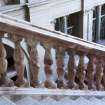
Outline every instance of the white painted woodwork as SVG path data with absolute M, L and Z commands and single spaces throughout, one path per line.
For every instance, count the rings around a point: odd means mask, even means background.
M 83 0 L 85 1 L 84 4 L 84 8 L 85 6 L 84 10 L 88 10 L 96 6 L 100 5 L 105 4 L 105 0 L 92 0 L 94 1 L 90 0 Z
M 19 9 L 17 10 L 12 11 L 14 12 L 9 11 L 4 13 L 4 14 L 15 17 L 18 19 L 20 19 L 24 20 L 25 18 L 25 16 L 24 9 Z
M 24 9 L 22 6 L 23 5 L 5 5 L 7 6 L 0 7 L 0 13 L 6 14 L 10 16 L 11 16 L 24 20 L 24 14 L 25 16 Z
M 80 21 L 83 21 L 83 33 L 80 33 L 83 35 L 83 39 L 90 41 L 92 41 L 92 34 L 93 30 L 92 32 L 93 24 L 93 9 L 92 9 L 88 11 L 85 11 L 83 14 L 83 20 Z
M 25 3 L 25 0 L 20 0 L 20 3 L 23 4 Z M 31 0 L 29 0 L 29 1 L 30 1 Z
M 86 29 L 88 29 L 87 38 L 88 41 L 92 41 L 93 28 L 93 9 L 92 9 L 88 11 L 88 25 L 87 23 L 88 28 Z
M 81 4 L 80 0 L 63 0 L 57 1 L 53 0 L 53 2 L 47 3 L 45 5 L 41 5 L 37 6 L 37 4 L 35 5 L 29 5 L 30 9 L 31 21 L 32 23 L 37 25 L 43 27 L 50 29 L 54 29 L 54 20 L 59 17 L 67 15 L 81 10 Z M 74 6 L 75 5 L 77 6 Z

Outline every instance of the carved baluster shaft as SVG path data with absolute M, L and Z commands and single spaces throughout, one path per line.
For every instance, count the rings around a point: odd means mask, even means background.
M 75 51 L 70 51 L 69 54 L 70 55 L 68 65 L 68 87 L 71 88 L 75 87 L 76 84 L 75 83 L 76 70 L 75 57 Z
M 6 52 L 6 51 L 3 44 L 1 42 L 0 45 L 0 85 L 3 85 L 4 83 L 5 77 L 6 79 L 7 66 Z
M 98 90 L 102 89 L 102 85 L 101 84 L 103 73 L 102 60 L 100 57 L 97 57 L 96 72 L 95 76 L 96 82 L 96 89 Z
M 90 55 L 88 56 L 89 60 L 87 68 L 87 79 L 88 85 L 88 89 L 95 89 L 94 82 L 94 76 L 95 70 L 94 57 L 93 55 Z
M 24 85 L 25 81 L 24 78 L 24 71 L 25 67 L 24 60 L 24 54 L 20 44 L 22 40 L 22 38 L 14 36 L 13 38 L 15 45 L 14 54 L 15 68 L 17 72 L 17 79 L 15 83 L 17 86 L 21 86 Z
M 85 76 L 86 72 L 85 71 L 84 59 L 85 55 L 84 54 L 80 54 L 80 59 L 77 72 L 77 77 L 79 80 L 79 84 L 78 82 L 79 86 L 80 90 L 81 89 L 85 88 L 84 79 L 85 81 Z
M 45 87 L 50 88 L 56 88 L 57 87 L 55 83 L 51 80 L 52 73 L 51 66 L 53 63 L 51 53 L 51 48 L 52 46 L 47 43 L 48 44 L 44 44 L 45 52 L 44 62 L 45 66 L 45 72 L 46 76 Z
M 0 37 L 4 36 L 4 33 L 6 32 L 0 31 Z
M 13 81 L 8 78 L 7 77 L 7 68 L 8 62 L 7 64 L 6 54 L 7 56 L 6 51 L 4 46 L 1 42 L 0 45 L 0 86 L 9 86 L 7 87 L 12 86 L 14 85 Z
M 64 57 L 65 49 L 62 47 L 58 47 L 57 52 L 57 67 L 58 81 L 58 85 L 57 83 L 58 86 L 56 87 L 60 88 L 64 87 Z
M 30 82 L 31 86 L 35 87 L 39 85 L 38 77 L 39 69 L 38 62 L 38 58 L 37 45 L 37 41 L 33 38 L 29 38 L 27 39 L 28 45 L 28 49 L 30 57 L 30 63 L 29 61 L 30 65 L 30 72 L 31 84 Z
M 102 84 L 104 88 L 105 91 L 105 61 L 103 59 L 103 75 L 102 80 Z

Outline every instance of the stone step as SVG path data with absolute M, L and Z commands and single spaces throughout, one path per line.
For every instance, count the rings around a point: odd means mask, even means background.
M 10 100 L 4 96 L 1 96 L 0 99 L 0 105 L 17 105 L 14 103 Z
M 44 98 L 40 99 L 35 99 L 35 97 L 31 96 L 24 96 L 24 98 L 22 98 L 15 102 L 14 101 L 9 99 L 8 97 L 2 96 L 0 98 L 0 105 L 105 105 L 105 97 L 101 98 L 91 97 L 86 98 L 88 97 L 81 97 L 73 98 L 73 99 L 68 96 L 64 96 L 60 98 L 57 100 L 53 97 L 49 97 L 45 96 Z
M 89 99 L 82 97 L 76 98 L 78 99 L 73 100 L 68 97 L 61 98 L 60 100 L 56 101 L 55 99 L 48 97 L 44 99 L 39 101 L 34 99 L 31 97 L 26 97 L 16 102 L 16 105 L 105 105 L 105 98 L 103 99 L 104 98 L 100 99 L 93 97 Z
M 32 97 L 26 96 L 28 97 L 25 97 L 22 99 L 16 102 L 16 105 L 40 105 L 38 101 L 31 98 Z

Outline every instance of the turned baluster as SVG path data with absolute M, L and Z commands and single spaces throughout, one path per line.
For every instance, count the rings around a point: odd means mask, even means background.
M 14 85 L 13 81 L 8 78 L 7 77 L 7 68 L 8 62 L 7 64 L 6 54 L 7 56 L 6 51 L 4 46 L 1 42 L 0 45 L 0 86 L 13 86 Z
M 89 60 L 87 68 L 87 74 L 85 75 L 87 75 L 88 89 L 95 89 L 94 80 L 95 67 L 94 60 L 94 55 L 88 55 Z
M 0 37 L 3 37 L 5 32 L 1 31 L 0 32 Z
M 84 53 L 80 53 L 80 58 L 78 68 L 77 70 L 77 74 L 76 74 L 79 81 L 79 83 L 78 84 L 80 89 L 86 88 L 85 87 L 85 83 L 84 83 L 86 71 L 85 73 L 85 67 L 84 60 L 85 54 Z
M 13 38 L 13 40 L 15 44 L 14 54 L 15 68 L 17 72 L 17 80 L 15 82 L 16 85 L 19 86 L 23 86 L 25 84 L 24 73 L 25 68 L 24 59 L 24 55 L 23 51 L 21 47 L 21 44 L 22 38 L 14 35 Z
M 76 68 L 75 55 L 75 51 L 70 51 L 68 52 L 69 56 L 68 69 L 68 87 L 72 89 L 72 88 L 76 86 L 75 80 L 76 72 Z
M 98 90 L 102 89 L 102 84 L 101 84 L 103 73 L 102 60 L 102 58 L 101 57 L 97 57 L 96 70 L 95 76 L 96 84 L 96 89 Z
M 57 83 L 58 81 L 57 86 L 58 88 L 62 88 L 65 87 L 64 80 L 64 58 L 65 48 L 63 47 L 58 47 L 57 50 L 57 56 L 56 54 L 57 58 L 57 70 L 58 78 Z
M 105 61 L 103 59 L 103 75 L 102 80 L 102 84 L 104 88 L 105 91 Z
M 45 87 L 50 88 L 57 88 L 56 83 L 55 85 L 54 81 L 51 80 L 52 73 L 51 66 L 53 63 L 51 53 L 51 47 L 52 47 L 49 43 L 45 43 L 44 45 L 45 51 L 44 61 L 45 67 L 45 74 L 46 76 Z
M 30 66 L 29 64 L 30 68 L 30 77 L 31 81 L 30 79 L 30 84 L 32 87 L 36 87 L 39 86 L 38 76 L 39 70 L 38 62 L 38 58 L 37 45 L 38 42 L 34 39 L 36 38 L 30 38 L 32 37 L 28 38 L 27 37 L 28 50 L 30 57 L 30 62 L 29 60 Z

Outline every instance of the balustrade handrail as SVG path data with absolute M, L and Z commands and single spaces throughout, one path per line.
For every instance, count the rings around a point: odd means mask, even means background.
M 9 32 L 7 33 L 15 34 L 19 35 L 23 37 L 28 37 L 29 35 L 34 36 L 38 38 L 45 38 L 52 41 L 56 40 L 56 41 L 61 43 L 65 45 L 68 45 L 68 49 L 69 47 L 71 48 L 73 47 L 77 49 L 78 50 L 91 53 L 94 54 L 94 53 L 98 55 L 100 54 L 100 56 L 104 56 L 105 54 L 104 55 L 105 50 L 105 46 L 98 44 L 88 41 L 87 41 L 83 39 L 79 38 L 69 35 L 59 32 L 47 29 L 37 26 L 25 21 L 14 18 L 3 14 L 0 14 L 0 31 Z

